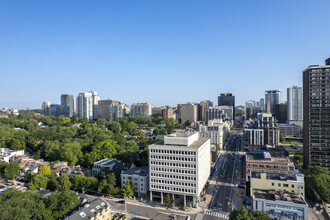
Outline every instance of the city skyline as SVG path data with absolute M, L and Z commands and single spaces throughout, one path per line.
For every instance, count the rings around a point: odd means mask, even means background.
M 198 102 L 205 99 L 215 102 L 220 93 L 229 92 L 235 95 L 237 105 L 244 105 L 246 100 L 257 100 L 264 97 L 264 90 L 279 89 L 284 90 L 283 97 L 286 97 L 286 89 L 293 85 L 302 86 L 302 71 L 310 64 L 321 64 L 329 55 L 329 51 L 327 22 L 330 18 L 326 10 L 330 5 L 329 1 L 319 1 L 320 7 L 315 7 L 315 2 L 301 1 L 255 2 L 251 4 L 243 1 L 233 2 L 223 2 L 213 1 L 207 2 L 187 1 L 177 2 L 159 1 L 155 2 L 143 1 L 126 3 L 101 1 L 96 4 L 88 1 L 73 2 L 15 1 L 2 1 L 0 5 L 0 31 L 5 34 L 0 35 L 1 60 L 0 71 L 2 79 L 0 83 L 0 92 L 7 95 L 0 97 L 0 108 L 7 107 L 22 109 L 40 108 L 41 102 L 47 100 L 58 104 L 58 94 L 72 94 L 76 96 L 82 91 L 96 90 L 103 99 L 117 99 L 129 104 L 136 102 L 149 102 L 155 106 L 169 105 L 174 107 L 177 103 Z M 321 29 L 323 34 L 314 34 Z M 306 27 L 309 23 L 309 29 L 306 33 Z M 206 89 L 195 89 L 203 86 Z

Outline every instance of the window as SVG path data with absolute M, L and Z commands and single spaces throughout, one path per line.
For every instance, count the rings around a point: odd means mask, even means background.
M 278 183 L 279 188 L 281 185 L 281 183 Z
M 273 186 L 276 184 L 272 183 L 272 187 Z
M 289 185 L 287 184 L 283 184 L 283 187 L 289 187 Z
M 294 188 L 294 184 L 292 184 L 291 187 Z

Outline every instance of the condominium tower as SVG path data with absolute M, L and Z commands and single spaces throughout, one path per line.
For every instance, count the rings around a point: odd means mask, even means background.
M 102 100 L 98 101 L 98 118 L 100 118 L 105 119 L 109 121 L 110 120 L 110 116 L 109 111 L 111 105 L 114 104 L 118 104 L 118 101 L 114 100 L 109 100 L 110 99 L 106 100 Z
M 65 94 L 61 95 L 61 110 L 62 114 L 66 117 L 72 117 L 74 112 L 74 100 L 73 95 L 69 94 Z
M 290 88 L 287 88 L 287 120 L 290 121 L 302 121 L 303 119 L 303 91 L 302 87 L 294 86 Z
M 282 90 L 269 90 L 265 91 L 265 112 L 275 114 L 276 112 L 276 105 L 282 103 Z
M 133 116 L 142 116 L 147 117 L 152 115 L 152 105 L 149 103 L 134 103 L 131 105 L 131 109 L 130 109 L 132 117 Z
M 304 100 L 303 105 L 303 137 L 304 165 L 305 167 L 309 165 L 327 167 L 330 171 L 330 58 L 326 60 L 326 65 L 321 66 L 315 65 L 310 66 L 303 71 L 303 96 Z
M 90 119 L 97 119 L 98 117 L 98 102 L 100 98 L 95 91 L 93 91 L 89 92 L 79 93 L 76 103 L 77 103 L 77 113 L 78 117 L 82 117 Z

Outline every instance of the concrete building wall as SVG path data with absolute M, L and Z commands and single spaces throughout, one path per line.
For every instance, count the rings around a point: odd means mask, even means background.
M 294 86 L 290 88 L 287 88 L 287 102 L 288 106 L 287 111 L 287 119 L 290 121 L 302 121 L 303 119 L 303 91 L 302 87 Z
M 197 180 L 198 178 L 197 185 L 197 195 L 200 195 L 204 186 L 205 186 L 210 175 L 210 163 L 211 165 L 210 156 L 210 140 L 208 139 L 202 146 L 198 148 L 197 158 Z
M 196 105 L 191 103 L 186 103 L 188 104 L 182 104 L 181 107 L 181 122 L 184 123 L 189 120 L 189 121 L 194 122 L 198 121 L 197 120 L 197 107 Z

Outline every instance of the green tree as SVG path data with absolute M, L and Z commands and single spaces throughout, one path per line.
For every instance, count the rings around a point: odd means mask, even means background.
M 251 214 L 245 207 L 243 207 L 239 209 L 235 209 L 230 213 L 229 218 L 231 220 L 252 220 L 253 218 L 252 212 Z
M 31 182 L 29 184 L 29 188 L 32 190 L 36 190 L 42 188 L 42 189 L 46 189 L 49 179 L 46 177 L 42 175 L 38 174 L 33 176 Z
M 39 174 L 42 175 L 48 176 L 52 174 L 51 168 L 49 166 L 45 165 L 41 166 L 39 170 Z
M 285 138 L 283 136 L 282 132 L 280 130 L 280 143 L 284 143 L 285 142 Z
M 173 207 L 174 205 L 175 199 L 174 201 L 174 196 L 172 195 L 171 197 L 170 194 L 167 194 L 165 198 L 165 206 L 169 208 Z
M 134 140 L 131 140 L 127 142 L 127 151 L 136 152 L 139 150 L 139 146 L 137 144 Z
M 73 210 L 74 208 L 78 206 L 80 202 L 78 196 L 74 193 L 67 191 L 63 191 L 65 192 L 53 192 L 50 197 L 46 200 L 46 206 L 47 210 L 51 212 L 54 219 L 58 219 L 62 217 Z
M 14 180 L 12 179 L 16 178 L 20 176 L 20 168 L 18 163 L 16 162 L 11 162 L 7 164 L 5 170 L 5 176 L 7 179 Z
M 44 203 L 40 197 L 36 192 L 30 191 L 23 192 L 14 188 L 8 188 L 0 197 L 0 218 L 3 220 L 7 220 L 18 219 L 22 220 L 37 219 L 45 219 L 43 220 L 53 219 L 52 213 L 47 210 Z
M 98 191 L 101 192 L 114 195 L 118 193 L 119 191 L 119 190 L 116 186 L 116 177 L 114 173 L 108 173 L 110 174 L 106 174 L 102 180 L 100 182 L 98 186 Z
M 121 126 L 119 122 L 113 121 L 114 122 L 108 122 L 107 127 L 107 128 L 114 133 L 120 133 L 121 129 Z
M 62 191 L 68 191 L 70 189 L 71 185 L 71 183 L 69 177 L 66 175 L 68 174 L 62 173 L 58 180 L 58 183 L 57 190 Z
M 51 175 L 49 178 L 48 184 L 47 185 L 47 189 L 49 189 L 51 191 L 56 191 L 58 187 L 59 183 L 58 178 L 56 175 Z
M 81 144 L 78 142 L 72 142 L 74 143 L 70 143 L 64 144 L 64 146 L 62 148 L 62 154 L 61 152 L 62 158 L 62 160 L 70 162 L 69 163 L 69 165 L 75 165 L 82 157 L 83 156 Z
M 321 197 L 326 203 L 330 203 L 330 171 L 326 168 L 318 166 L 309 166 L 304 171 L 306 179 L 305 180 L 306 186 L 307 188 L 314 189 Z
M 45 158 L 50 161 L 55 161 L 60 159 L 61 151 L 60 144 L 61 143 L 57 140 L 53 141 L 45 141 L 45 143 L 43 145 L 43 149 Z
M 126 197 L 132 197 L 134 194 L 134 188 L 131 184 L 129 180 L 127 180 L 126 184 L 122 187 L 124 187 L 122 190 L 122 195 L 124 195 Z
M 191 122 L 192 121 L 188 120 L 186 121 L 185 121 L 184 125 L 187 127 L 191 126 Z
M 99 142 L 95 144 L 92 148 L 92 150 L 90 153 L 86 154 L 86 156 L 92 163 L 99 160 L 106 158 L 111 158 L 117 153 L 116 149 L 117 145 L 115 141 L 111 140 L 107 140 L 105 141 Z
M 79 190 L 80 192 L 83 188 L 85 189 L 89 189 L 95 191 L 97 190 L 98 182 L 98 181 L 95 177 L 77 176 L 70 176 L 70 181 L 74 190 Z
M 262 211 L 249 211 L 244 207 L 243 207 L 239 209 L 235 209 L 230 213 L 229 218 L 231 220 L 256 220 L 254 219 L 263 220 L 270 220 L 270 219 L 266 213 Z

